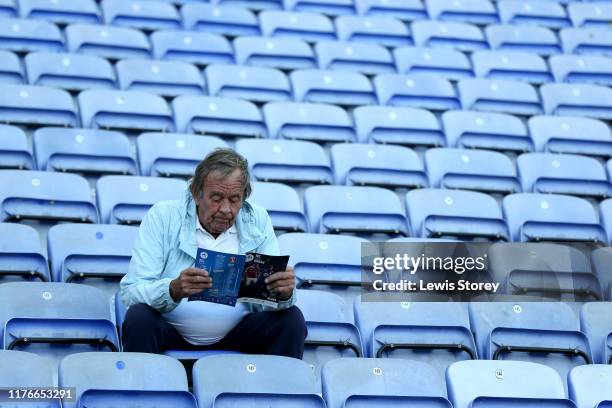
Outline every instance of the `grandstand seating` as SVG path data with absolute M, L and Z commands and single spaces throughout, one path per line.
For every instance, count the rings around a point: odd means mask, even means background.
M 163 30 L 152 33 L 151 38 L 153 53 L 155 59 L 178 60 L 195 64 L 204 65 L 212 63 L 234 63 L 234 57 L 232 51 L 231 45 L 227 39 L 220 35 L 208 33 L 174 30 Z
M 583 408 L 596 406 L 603 407 L 607 405 L 612 398 L 612 393 L 610 389 L 607 385 L 612 377 L 611 366 L 600 364 L 576 367 L 569 373 L 568 380 L 568 397 L 573 400 L 578 408 Z
M 608 22 L 612 13 L 612 8 L 610 5 L 603 2 L 599 2 L 597 3 L 572 3 L 567 6 L 567 10 L 570 18 L 575 27 L 594 28 L 602 28 L 604 29 L 608 27 Z
M 120 27 L 76 23 L 68 26 L 65 30 L 65 34 L 67 42 L 67 48 L 69 52 L 82 54 L 95 55 L 113 60 L 124 58 L 149 58 L 151 55 L 151 46 L 145 34 L 135 29 Z
M 578 54 L 583 55 L 592 55 L 592 54 L 609 56 L 612 55 L 612 40 L 606 31 L 594 28 L 567 28 L 560 31 L 559 37 L 560 37 L 564 53 Z
M 599 364 L 609 364 L 612 357 L 611 339 L 610 334 L 612 334 L 612 319 L 609 313 L 610 302 L 590 302 L 583 305 L 580 314 L 581 328 L 589 340 L 593 358 L 593 362 Z
M 4 387 L 18 387 L 20 388 L 33 387 L 47 388 L 56 385 L 57 373 L 53 366 L 43 358 L 33 353 L 11 350 L 0 350 L 0 384 Z M 57 408 L 61 407 L 59 399 L 54 401 L 48 401 L 45 406 L 51 408 Z
M 18 0 L 19 6 L 20 16 L 25 19 L 38 20 L 46 20 L 57 24 L 84 23 L 91 23 L 98 24 L 102 22 L 102 17 L 95 0 L 84 0 L 76 2 L 66 1 L 25 0 Z
M 0 92 L 4 96 L 0 102 L 0 120 L 4 123 L 38 126 L 48 125 L 52 126 L 75 127 L 79 124 L 75 105 L 69 94 L 65 91 L 56 88 L 37 86 L 7 84 L 0 86 Z
M 460 104 L 459 99 L 452 85 L 448 80 L 425 75 L 413 75 L 415 76 L 392 74 L 383 74 L 375 77 L 374 84 L 379 104 L 384 105 L 401 106 L 423 108 L 431 110 L 439 110 L 460 109 Z
M 498 3 L 499 12 L 501 20 L 504 24 L 523 25 L 532 25 L 553 28 L 562 28 L 572 26 L 571 22 L 565 11 L 564 7 L 560 4 L 555 2 L 543 2 L 519 0 L 503 0 Z
M 593 55 L 578 56 L 572 55 L 555 55 L 550 57 L 549 61 L 552 72 L 557 82 L 582 83 L 589 83 L 599 85 L 612 85 L 612 62 L 610 58 Z
M 497 25 L 488 25 L 485 30 L 486 36 L 492 49 L 506 51 L 521 51 L 528 52 L 545 56 L 562 52 L 561 46 L 557 37 L 553 31 L 545 27 L 531 26 Z
M 26 134 L 18 127 L 6 125 L 0 125 L 0 134 L 2 137 L 0 140 L 0 169 L 20 169 L 35 170 L 34 160 L 32 156 L 31 149 L 29 148 Z
M 303 211 L 301 202 L 297 193 L 294 189 L 284 184 L 279 183 L 259 182 L 254 182 L 252 185 L 253 190 L 249 200 L 265 208 L 270 216 L 275 231 L 306 232 L 309 230 L 307 221 Z
M 267 37 L 292 38 L 300 39 L 304 41 L 313 42 L 324 40 L 332 40 L 336 39 L 336 35 L 333 24 L 331 19 L 323 15 L 314 13 L 301 13 L 282 11 L 272 11 L 264 11 L 259 14 L 259 21 L 263 35 Z
M 375 44 L 341 41 L 318 41 L 315 46 L 319 68 L 324 69 L 355 71 L 360 73 L 374 75 L 374 74 L 395 72 L 395 68 L 393 58 L 390 52 L 381 45 Z
M 55 24 L 44 21 L 39 21 L 28 19 L 8 18 L 4 18 L 0 27 L 0 49 L 9 50 L 22 53 L 29 52 L 41 51 L 60 52 L 64 50 L 64 40 L 61 32 Z
M 468 57 L 463 53 L 459 51 L 451 49 L 416 47 L 398 47 L 394 49 L 393 53 L 398 73 L 406 74 L 435 74 L 447 79 L 455 80 L 474 76 L 471 63 Z
M 548 115 L 559 115 L 589 117 L 607 120 L 612 119 L 612 89 L 602 86 L 586 84 L 557 84 L 552 83 L 543 85 L 540 90 L 544 109 Z
M 405 45 L 412 45 L 413 43 L 409 29 L 404 23 L 394 18 L 370 16 L 365 17 L 364 16 L 341 16 L 335 19 L 336 31 L 339 39 L 344 41 L 359 42 L 368 42 L 377 44 L 388 47 L 393 47 Z
M 474 67 L 474 73 L 479 77 L 493 79 L 506 79 L 523 81 L 535 84 L 539 84 L 552 81 L 553 79 L 543 58 L 537 55 L 518 51 L 511 52 L 491 50 L 473 52 L 472 59 Z
M 146 1 L 144 2 L 132 0 L 106 0 L 100 4 L 103 15 L 105 24 L 110 25 L 124 27 L 128 27 L 145 30 L 177 29 L 181 27 L 181 23 L 178 12 L 174 6 L 160 1 Z
M 317 65 L 314 53 L 310 46 L 303 41 L 292 38 L 271 38 L 248 36 L 236 38 L 233 42 L 235 59 L 237 64 L 263 66 L 282 69 L 298 69 L 313 68 Z
M 502 79 L 463 79 L 458 82 L 458 89 L 461 100 L 462 109 L 469 110 L 486 111 L 507 113 L 521 115 L 534 115 L 543 113 L 540 103 L 539 97 L 535 88 L 529 84 L 517 81 Z
M 422 2 L 417 0 L 355 0 L 356 11 L 360 14 L 374 16 L 384 16 L 396 18 L 408 22 L 413 20 L 426 19 L 427 17 L 427 12 Z
M 414 43 L 418 46 L 435 48 L 442 47 L 448 47 L 463 51 L 474 51 L 482 49 L 488 49 L 489 46 L 481 29 L 476 26 L 467 23 L 455 22 L 421 21 L 416 21 L 412 23 L 412 34 L 414 39 Z
M 2 222 L 0 225 L 0 283 L 3 283 L 16 280 L 32 280 L 49 281 L 50 277 L 48 263 L 37 233 L 35 229 L 29 226 L 15 223 L 6 223 Z
M 8 51 L 0 50 L 0 82 L 5 83 L 11 83 L 18 84 L 26 82 L 25 78 L 25 74 L 20 62 L 19 58 L 14 52 Z
M 281 71 L 272 68 L 244 66 L 223 64 L 216 64 L 207 66 L 205 73 L 209 89 L 210 96 L 214 96 L 240 98 L 256 102 L 290 101 L 292 95 L 289 80 Z
M 591 256 L 593 267 L 593 269 L 597 275 L 601 283 L 601 287 L 604 295 L 604 299 L 608 301 L 612 300 L 612 274 L 608 266 L 612 259 L 612 248 L 608 247 L 601 248 L 598 248 L 592 251 Z
M 336 16 L 350 14 L 355 14 L 356 11 L 354 2 L 350 0 L 283 0 L 284 9 L 302 12 L 312 12 L 324 14 L 331 16 Z
M 187 2 L 181 8 L 184 27 L 189 30 L 201 31 L 230 36 L 239 36 L 260 35 L 261 33 L 257 18 L 253 12 L 245 8 L 197 2 Z
M 184 94 L 200 94 L 204 92 L 205 88 L 204 81 L 196 67 L 187 63 L 175 61 L 128 60 L 120 60 L 116 65 L 119 87 L 124 90 L 148 92 L 167 97 L 172 97 Z
M 486 0 L 480 0 L 465 2 L 453 0 L 427 0 L 426 3 L 429 16 L 432 20 L 451 21 L 478 24 L 491 24 L 499 22 L 498 14 L 493 2 Z
M 301 102 L 324 103 L 351 106 L 371 104 L 375 104 L 376 100 L 372 84 L 366 76 L 355 72 L 347 71 L 321 70 L 295 70 L 290 75 L 295 100 Z

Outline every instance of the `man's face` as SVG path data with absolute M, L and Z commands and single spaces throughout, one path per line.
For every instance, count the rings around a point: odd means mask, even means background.
M 231 227 L 234 223 L 237 215 L 242 206 L 244 190 L 241 171 L 237 169 L 224 178 L 220 172 L 211 172 L 205 180 L 202 197 L 195 199 L 198 209 L 198 215 L 201 225 L 210 233 L 215 237 Z

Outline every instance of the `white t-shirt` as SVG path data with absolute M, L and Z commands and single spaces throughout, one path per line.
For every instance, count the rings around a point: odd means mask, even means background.
M 189 302 L 185 297 L 176 308 L 170 312 L 164 314 L 165 319 L 174 326 L 181 335 L 190 343 L 196 345 L 208 345 L 216 343 L 228 334 L 242 319 L 249 312 L 245 303 L 237 303 L 235 307 L 208 302 L 198 301 Z M 216 239 L 202 227 L 198 220 L 196 234 L 197 247 L 221 252 L 232 253 L 238 253 L 239 247 L 238 233 L 235 225 L 219 235 Z

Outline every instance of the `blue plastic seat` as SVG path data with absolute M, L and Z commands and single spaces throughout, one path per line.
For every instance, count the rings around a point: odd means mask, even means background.
M 196 96 L 181 96 L 174 99 L 172 104 L 177 132 L 208 134 L 233 137 L 239 136 L 256 137 L 267 137 L 267 132 L 261 112 L 253 103 L 236 99 L 228 98 Z
M 333 177 L 330 162 L 324 149 L 316 143 L 297 140 L 247 140 L 243 139 L 237 141 L 235 147 L 236 151 L 248 160 L 252 178 L 259 181 L 270 182 L 296 183 L 333 184 Z
M 300 69 L 313 68 L 317 65 L 314 53 L 310 46 L 306 42 L 293 38 L 271 38 L 246 36 L 236 38 L 233 42 L 236 63 L 246 65 L 263 66 L 282 69 Z
M 37 219 L 57 221 L 87 222 L 95 223 L 99 220 L 96 208 L 91 199 L 91 192 L 87 181 L 82 177 L 72 174 L 63 174 L 40 171 L 12 170 L 0 170 L 0 184 L 4 187 L 0 191 L 0 221 L 19 221 L 25 219 Z
M 66 356 L 59 365 L 59 387 L 75 387 L 75 400 L 62 402 L 65 408 L 114 406 L 124 404 L 165 408 L 173 407 L 196 408 L 197 403 L 193 395 L 188 392 L 187 374 L 180 362 L 170 357 L 144 353 L 99 353 L 89 352 Z
M 4 18 L 9 17 L 17 17 L 17 6 L 14 0 L 0 0 L 0 17 Z
M 324 15 L 313 13 L 303 13 L 283 11 L 264 11 L 259 14 L 259 20 L 262 34 L 266 37 L 289 38 L 299 39 L 304 41 L 313 42 L 324 40 L 336 40 L 336 33 L 334 25 L 330 19 Z
M 149 208 L 158 202 L 166 200 L 178 200 L 183 197 L 186 184 L 183 180 L 149 177 L 127 176 L 103 176 L 97 182 L 96 186 L 98 207 L 100 212 L 102 222 L 108 224 L 139 224 Z
M 26 19 L 35 20 L 44 20 L 59 24 L 82 23 L 89 23 L 98 24 L 102 22 L 102 17 L 95 0 L 67 1 L 29 0 L 18 0 L 21 17 Z
M 391 17 L 363 16 L 358 16 L 349 15 L 337 17 L 335 21 L 338 38 L 343 41 L 356 42 L 365 42 L 377 44 L 388 47 L 392 47 L 412 45 L 413 43 L 409 27 L 399 20 Z
M 282 9 L 283 5 L 281 0 L 217 0 L 217 3 L 223 5 L 238 7 L 249 9 L 256 11 L 275 10 Z
M 517 162 L 518 171 L 520 175 L 521 183 L 524 192 L 564 194 L 578 196 L 594 197 L 604 199 L 612 196 L 612 186 L 608 181 L 605 169 L 602 164 L 593 158 L 578 155 L 566 154 L 534 153 L 527 153 L 518 157 Z
M 3 387 L 11 387 L 14 389 L 35 387 L 46 388 L 56 384 L 57 373 L 53 365 L 42 357 L 32 353 L 10 350 L 0 350 L 0 375 Z M 61 408 L 60 400 L 48 400 L 39 405 L 49 408 Z
M 570 27 L 572 24 L 562 5 L 556 2 L 542 2 L 527 0 L 503 0 L 498 3 L 499 12 L 502 23 L 512 25 L 528 25 L 554 28 L 558 28 Z
M 106 59 L 91 55 L 85 55 L 62 53 L 36 52 L 28 54 L 24 60 L 27 71 L 29 83 L 33 85 L 53 86 L 73 91 L 78 91 L 91 88 L 111 89 L 116 88 L 115 72 L 112 66 Z
M 78 96 L 82 125 L 91 128 L 139 130 L 174 131 L 174 125 L 171 111 L 164 99 L 160 96 L 138 91 L 123 91 L 90 89 L 83 91 Z
M 331 16 L 335 16 L 356 14 L 356 8 L 353 0 L 283 0 L 284 9 L 299 12 L 310 12 L 319 13 Z
M 515 167 L 512 161 L 504 154 L 492 151 L 480 150 L 471 150 L 452 148 L 436 148 L 425 151 L 425 163 L 430 186 L 436 188 L 472 190 L 485 192 L 506 194 L 521 191 Z
M 278 233 L 283 232 L 308 232 L 308 226 L 306 218 L 304 214 L 301 201 L 296 191 L 291 187 L 284 184 L 271 182 L 252 182 L 253 191 L 248 200 L 265 208 L 270 216 L 274 230 Z
M 485 34 L 492 49 L 506 51 L 521 51 L 528 52 L 544 56 L 561 53 L 561 46 L 557 37 L 550 29 L 544 27 L 505 25 L 489 25 L 485 30 Z
M 472 60 L 476 76 L 481 78 L 514 80 L 537 84 L 553 82 L 553 77 L 549 71 L 548 66 L 543 58 L 533 53 L 513 51 L 512 52 L 502 51 L 478 51 L 472 54 Z
M 453 86 L 448 80 L 428 75 L 383 74 L 375 77 L 373 82 L 376 89 L 379 104 L 386 105 L 423 108 L 433 110 L 439 110 L 460 109 L 460 104 L 459 99 Z
M 177 29 L 181 28 L 181 20 L 178 12 L 173 5 L 160 1 L 114 0 L 104 0 L 101 4 L 105 24 L 109 25 L 136 28 L 142 30 L 150 30 Z
M 0 102 L 0 120 L 5 123 L 13 123 L 31 125 L 51 125 L 69 127 L 74 127 L 78 125 L 78 119 L 73 101 L 70 95 L 65 91 L 56 88 L 22 85 L 8 85 L 0 85 L 0 92 L 3 96 Z
M 65 33 L 67 40 L 68 50 L 73 53 L 95 55 L 109 59 L 134 58 L 150 58 L 151 54 L 151 47 L 148 39 L 141 31 L 129 28 L 89 24 L 71 24 L 66 28 Z
M 569 54 L 612 56 L 612 39 L 607 31 L 595 28 L 567 28 L 561 30 L 559 34 L 564 53 Z
M 517 193 L 505 197 L 502 204 L 504 215 L 514 242 L 545 241 L 568 241 L 607 242 L 607 238 L 603 229 L 599 223 L 597 215 L 591 204 L 584 199 L 572 196 L 552 194 L 524 193 Z
M 167 97 L 172 97 L 185 94 L 201 94 L 205 92 L 206 87 L 203 79 L 196 67 L 187 63 L 176 61 L 132 60 L 122 60 L 116 63 L 117 74 L 120 88 L 125 90 L 134 91 L 141 91 L 148 92 Z
M 612 261 L 612 247 L 604 247 L 602 248 L 597 248 L 591 252 L 591 259 L 594 270 L 600 281 L 604 300 L 608 301 L 612 300 L 612 273 L 610 270 L 609 266 Z M 599 356 L 601 350 L 599 346 L 592 349 L 594 357 Z M 612 342 L 610 345 L 610 353 L 612 356 Z M 599 362 L 604 360 L 595 358 L 595 362 Z M 608 313 L 606 316 L 610 316 Z M 589 335 L 588 331 L 586 335 Z
M 306 189 L 304 196 L 304 205 L 312 233 L 353 233 L 365 235 L 378 234 L 401 235 L 406 236 L 410 235 L 409 230 L 400 201 L 392 191 L 377 187 L 331 186 L 313 186 Z
M 451 49 L 430 48 L 416 47 L 399 47 L 394 50 L 393 54 L 398 72 L 402 74 L 428 74 L 437 75 L 447 79 L 456 80 L 463 78 L 474 77 L 470 60 L 465 54 L 459 51 Z
M 224 148 L 228 145 L 219 138 L 211 136 L 206 137 L 186 134 L 164 133 L 143 133 L 138 137 L 136 142 L 141 173 L 143 176 L 189 178 L 193 176 L 197 164 L 210 152 L 217 148 Z
M 420 0 L 356 0 L 354 1 L 358 14 L 372 16 L 393 17 L 404 21 L 408 21 L 427 19 L 428 17 L 427 13 L 423 4 Z
M 294 99 L 298 101 L 318 103 L 327 103 L 348 106 L 367 105 L 377 103 L 372 84 L 366 76 L 355 72 L 347 71 L 323 70 L 312 70 L 295 70 L 290 74 L 290 78 L 294 93 Z
M 543 106 L 547 114 L 585 117 L 589 117 L 606 120 L 612 120 L 612 89 L 608 88 L 610 87 L 586 84 L 545 84 L 540 89 Z
M 318 394 L 317 384 L 314 372 L 310 365 L 300 360 L 287 357 L 264 355 L 215 355 L 198 360 L 193 368 L 193 389 L 200 407 L 228 407 L 233 406 L 268 407 L 273 406 L 293 408 L 301 407 L 308 408 L 324 408 L 325 404 Z
M 356 129 L 359 141 L 363 143 L 372 142 L 388 144 L 438 146 L 445 144 L 444 134 L 436 117 L 429 111 L 415 108 L 399 107 L 365 106 L 357 108 L 353 111 Z
M 534 145 L 523 122 L 518 118 L 509 114 L 466 111 L 447 111 L 442 116 L 442 120 L 449 147 L 478 148 L 492 150 L 525 152 L 534 150 Z
M 3 223 L 0 223 L 0 282 L 4 283 L 15 280 L 32 280 L 49 281 L 50 277 L 47 259 L 44 253 L 37 231 L 30 226 L 13 223 Z
M 584 366 L 576 367 L 569 372 L 568 379 L 568 396 L 575 403 L 578 408 L 597 407 L 604 407 L 609 406 L 612 396 L 612 392 L 610 391 L 609 384 L 612 378 L 612 367 L 602 364 Z
M 429 15 L 432 20 L 448 21 L 452 21 L 464 23 L 481 24 L 481 25 L 499 23 L 500 20 L 498 16 L 497 11 L 493 3 L 487 0 L 474 0 L 467 2 L 448 0 L 426 0 L 427 9 Z
M 336 41 L 320 41 L 315 46 L 315 51 L 317 55 L 319 67 L 323 69 L 354 71 L 366 74 L 374 74 L 396 72 L 392 55 L 387 49 L 380 45 L 356 42 Z
M 600 203 L 599 210 L 599 218 L 607 234 L 608 243 L 612 243 L 612 199 L 606 199 Z
M 342 185 L 373 186 L 392 188 L 420 188 L 428 185 L 424 169 L 418 156 L 413 150 L 401 146 L 385 145 L 337 143 L 331 147 L 331 156 L 336 184 Z
M 483 33 L 478 27 L 467 23 L 428 21 L 417 21 L 412 24 L 412 31 L 414 42 L 417 46 L 436 48 L 450 48 L 465 51 L 472 51 L 489 48 Z
M 213 63 L 225 63 L 229 64 L 234 63 L 234 58 L 232 48 L 230 42 L 221 35 L 202 32 L 190 31 L 165 30 L 154 32 L 151 36 L 151 41 L 153 49 L 153 54 L 156 59 L 175 60 L 201 65 L 205 65 Z
M 612 318 L 609 312 L 612 302 L 588 302 L 583 305 L 580 313 L 581 329 L 589 339 L 594 363 L 599 364 L 609 364 L 612 357 Z M 597 260 L 595 253 L 603 249 L 607 251 L 609 256 L 609 248 L 603 248 L 598 250 L 593 253 L 593 261 Z M 572 374 L 570 374 L 570 394 L 572 387 Z M 597 391 L 594 386 L 592 391 Z
M 184 27 L 188 30 L 203 31 L 211 33 L 232 36 L 245 36 L 254 35 L 256 36 L 261 34 L 257 18 L 254 13 L 246 8 L 196 2 L 187 3 L 181 7 L 181 11 Z
M 284 102 L 269 103 L 264 106 L 263 110 L 270 138 L 279 139 L 295 139 L 325 142 L 341 142 L 354 141 L 356 137 L 350 117 L 344 109 L 334 105 Z
M 211 97 L 212 96 L 239 98 L 257 102 L 288 101 L 292 99 L 291 87 L 287 76 L 279 70 L 271 68 L 221 64 L 215 64 L 207 66 L 205 73 Z
M 64 50 L 64 40 L 60 31 L 56 25 L 49 22 L 26 19 L 8 18 L 3 18 L 2 24 L 0 24 L 0 49 L 9 50 L 22 53 L 39 51 L 60 52 Z
M 586 28 L 596 28 L 607 29 L 609 26 L 609 22 L 612 17 L 612 5 L 602 2 L 597 3 L 572 3 L 567 6 L 567 11 L 572 22 L 575 27 Z
M 12 52 L 8 51 L 0 50 L 0 83 L 20 84 L 27 83 L 25 73 L 18 56 Z
M 120 133 L 108 131 L 84 129 L 38 128 L 33 134 L 34 152 L 39 170 L 79 173 L 108 174 L 125 174 L 138 175 L 138 168 L 136 162 L 132 156 L 132 149 L 127 137 Z
M 556 82 L 585 83 L 612 86 L 612 59 L 607 57 L 592 55 L 585 56 L 563 55 L 557 55 L 549 57 L 549 63 Z
M 438 189 L 421 189 L 409 191 L 406 195 L 406 207 L 411 227 L 415 236 L 424 238 L 447 237 L 484 238 L 495 240 L 503 239 L 509 240 L 508 231 L 499 206 L 491 196 L 483 193 L 468 191 L 458 191 Z
M 0 125 L 0 134 L 3 136 L 0 139 L 0 169 L 8 169 L 31 170 L 35 169 L 34 160 L 30 149 L 28 145 L 26 134 L 21 129 L 17 127 L 6 125 Z
M 461 98 L 461 102 L 463 109 L 471 110 L 499 112 L 523 115 L 533 115 L 543 113 L 540 103 L 540 98 L 535 88 L 526 83 L 510 80 L 497 79 L 493 80 L 485 79 L 464 79 L 459 81 L 458 86 L 458 91 Z

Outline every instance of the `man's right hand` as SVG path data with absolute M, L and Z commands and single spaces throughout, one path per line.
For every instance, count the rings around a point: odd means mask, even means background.
M 188 268 L 182 271 L 178 277 L 170 282 L 170 295 L 175 302 L 178 302 L 182 299 L 198 293 L 205 289 L 212 288 L 212 279 L 206 270 L 191 267 L 193 268 Z

